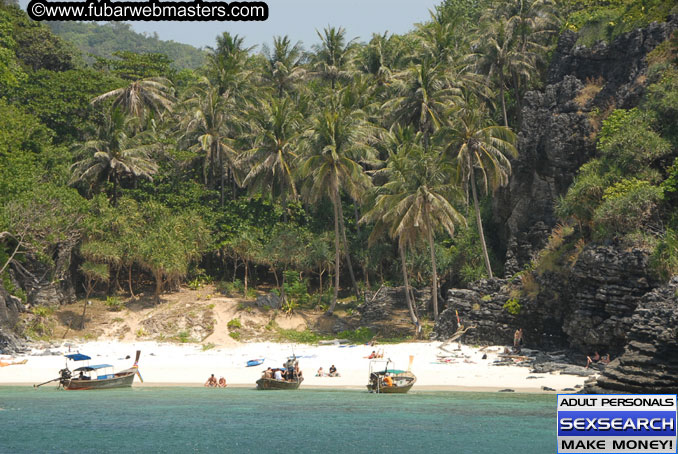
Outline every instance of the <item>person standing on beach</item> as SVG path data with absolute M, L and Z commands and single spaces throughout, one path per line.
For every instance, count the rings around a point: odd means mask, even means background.
M 520 329 L 516 330 L 514 334 L 514 349 L 515 353 L 520 353 L 522 344 L 522 341 L 523 331 L 521 327 Z

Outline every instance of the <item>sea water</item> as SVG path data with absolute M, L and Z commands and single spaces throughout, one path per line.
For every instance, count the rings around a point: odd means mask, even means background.
M 555 396 L 531 394 L 441 392 L 412 391 L 404 395 L 378 395 L 356 390 L 328 391 L 313 389 L 293 391 L 262 391 L 240 388 L 213 389 L 203 388 L 141 388 L 89 391 L 59 391 L 49 385 L 38 389 L 22 387 L 0 387 L 0 453 L 228 453 L 232 452 L 273 453 L 339 452 L 356 453 L 546 453 L 555 451 Z

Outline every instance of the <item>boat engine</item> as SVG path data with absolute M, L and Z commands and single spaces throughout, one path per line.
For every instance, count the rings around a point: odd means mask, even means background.
M 60 376 L 60 383 L 63 387 L 63 385 L 67 385 L 70 381 L 72 376 L 71 372 L 67 367 L 63 369 L 62 368 L 59 372 Z

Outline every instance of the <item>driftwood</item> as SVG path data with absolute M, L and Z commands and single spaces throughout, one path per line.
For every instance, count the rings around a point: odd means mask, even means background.
M 445 348 L 451 343 L 456 341 L 462 337 L 468 330 L 475 329 L 477 326 L 472 326 L 465 328 L 461 325 L 456 332 L 448 339 L 441 344 L 438 348 L 448 353 L 453 353 Z

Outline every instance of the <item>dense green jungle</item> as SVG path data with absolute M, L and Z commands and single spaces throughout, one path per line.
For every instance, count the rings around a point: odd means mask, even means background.
M 585 79 L 570 106 L 590 125 L 587 140 L 593 152 L 558 195 L 544 246 L 516 265 L 507 268 L 507 237 L 500 211 L 508 209 L 500 194 L 526 176 L 512 169 L 523 154 L 524 108 L 532 93 L 544 89 L 560 36 L 576 31 L 576 46 L 595 48 L 655 22 L 667 22 L 678 10 L 670 0 L 445 0 L 430 13 L 430 19 L 402 35 L 386 33 L 358 43 L 339 25 L 318 28 L 317 42 L 306 48 L 284 36 L 274 36 L 264 48 L 247 48 L 243 37 L 223 32 L 207 50 L 150 43 L 136 38 L 127 25 L 44 24 L 32 21 L 17 5 L 0 1 L 0 275 L 3 288 L 37 314 L 41 304 L 31 300 L 27 280 L 67 281 L 78 297 L 147 294 L 157 299 L 179 287 L 212 284 L 248 295 L 258 288 L 281 296 L 284 310 L 311 309 L 332 314 L 338 301 L 363 301 L 366 293 L 383 287 L 432 288 L 430 303 L 418 308 L 411 291 L 405 290 L 409 319 L 418 328 L 421 317 L 434 323 L 446 307 L 447 289 L 464 288 L 483 278 L 506 277 L 513 287 L 502 307 L 510 314 L 524 313 L 539 292 L 538 276 L 573 266 L 582 251 L 593 245 L 614 245 L 623 250 L 641 249 L 648 254 L 653 278 L 662 284 L 678 272 L 678 33 L 674 32 L 646 56 L 642 74 L 635 79 L 639 94 L 633 107 L 591 102 L 605 90 L 606 79 L 594 75 Z M 97 40 L 119 27 L 126 30 L 125 39 L 99 46 Z

